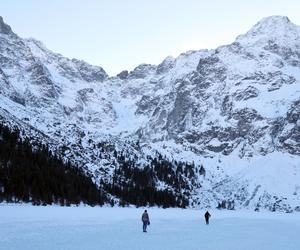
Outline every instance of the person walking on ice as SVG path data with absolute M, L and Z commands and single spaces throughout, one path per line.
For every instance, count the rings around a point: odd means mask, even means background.
M 206 225 L 209 225 L 209 219 L 211 216 L 211 215 L 207 210 L 206 213 L 204 215 L 206 223 Z
M 143 228 L 143 232 L 147 232 L 147 230 L 146 230 L 148 225 L 150 225 L 149 215 L 148 214 L 146 209 L 142 215 Z

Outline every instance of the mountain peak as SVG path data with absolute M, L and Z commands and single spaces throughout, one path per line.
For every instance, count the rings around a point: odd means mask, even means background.
M 290 19 L 286 16 L 277 15 L 273 15 L 271 16 L 265 17 L 261 19 L 258 23 L 258 24 L 277 23 L 277 24 L 279 23 L 288 24 L 286 23 L 291 23 Z
M 3 34 L 11 34 L 13 33 L 11 27 L 4 22 L 2 17 L 0 15 L 0 33 Z
M 250 29 L 250 32 L 262 32 L 271 31 L 275 29 L 285 29 L 289 27 L 290 26 L 294 26 L 294 24 L 290 21 L 288 17 L 276 15 L 277 16 L 272 16 L 266 17 L 262 19 L 255 25 L 254 25 L 252 29 Z
M 265 42 L 271 39 L 278 41 L 280 43 L 288 45 L 292 41 L 299 41 L 300 35 L 300 27 L 291 22 L 288 17 L 284 16 L 274 15 L 276 16 L 271 16 L 263 18 L 257 23 L 245 34 L 241 35 L 237 37 L 236 42 L 253 45 L 258 42 Z

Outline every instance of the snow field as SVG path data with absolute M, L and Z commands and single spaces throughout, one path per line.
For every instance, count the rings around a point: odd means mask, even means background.
M 300 213 L 287 214 L 283 213 L 272 213 L 241 211 L 210 211 L 212 215 L 210 226 L 205 225 L 203 215 L 205 211 L 201 210 L 162 209 L 154 208 L 147 209 L 149 213 L 151 224 L 148 229 L 148 233 L 142 233 L 141 215 L 144 209 L 138 208 L 80 207 L 60 207 L 56 206 L 42 207 L 36 207 L 24 205 L 1 205 L 0 210 L 0 249 L 6 250 L 17 249 L 27 250 L 70 249 L 98 249 L 109 250 L 113 249 L 124 250 L 150 249 L 173 250 L 198 250 L 202 249 L 207 250 L 229 249 L 234 250 L 270 250 L 300 250 Z

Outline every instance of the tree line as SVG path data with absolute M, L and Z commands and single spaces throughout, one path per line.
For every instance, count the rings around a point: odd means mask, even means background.
M 134 204 L 137 206 L 160 206 L 165 208 L 168 207 L 180 207 L 184 208 L 188 206 L 190 193 L 193 185 L 196 185 L 196 180 L 195 165 L 184 162 L 179 162 L 175 161 L 171 162 L 160 154 L 158 154 L 154 157 L 148 156 L 148 163 L 142 167 L 138 166 L 135 161 L 129 157 L 125 157 L 123 152 L 115 152 L 114 154 L 119 164 L 115 169 L 110 183 L 105 184 L 105 188 L 108 193 L 112 194 L 120 199 L 121 205 Z
M 20 130 L 11 131 L 7 126 L 0 125 L 0 201 L 13 202 L 30 202 L 35 205 L 46 205 L 57 204 L 68 206 L 72 204 L 79 205 L 81 202 L 90 205 L 103 205 L 107 198 L 102 189 L 93 183 L 92 178 L 81 169 L 79 167 L 71 165 L 69 162 L 65 162 L 50 151 L 47 146 L 40 144 L 36 144 L 34 149 L 28 138 L 22 140 L 20 136 Z
M 76 205 L 83 203 L 93 206 L 106 204 L 126 206 L 130 204 L 142 206 L 181 207 L 183 208 L 189 206 L 189 199 L 192 188 L 198 185 L 196 169 L 193 163 L 170 161 L 164 156 L 158 153 L 156 155 L 147 157 L 147 161 L 142 165 L 137 163 L 137 158 L 127 154 L 123 151 L 114 151 L 113 156 L 115 163 L 113 174 L 110 180 L 106 181 L 100 180 L 100 184 L 96 185 L 93 181 L 92 176 L 87 173 L 79 166 L 75 166 L 69 162 L 64 161 L 56 154 L 52 152 L 47 146 L 37 143 L 33 146 L 28 138 L 22 139 L 18 129 L 12 130 L 6 126 L 0 124 L 0 202 L 29 202 L 35 205 L 44 205 L 59 204 L 63 206 Z M 198 174 L 206 174 L 203 166 L 198 170 Z

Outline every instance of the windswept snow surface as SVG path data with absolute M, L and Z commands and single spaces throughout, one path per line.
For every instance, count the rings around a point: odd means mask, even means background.
M 67 207 L 41 207 L 9 205 L 1 205 L 0 210 L 0 249 L 10 250 L 15 249 L 31 250 L 58 249 L 100 249 L 107 250 L 114 249 L 121 250 L 152 249 L 173 250 L 180 249 L 197 250 L 201 249 L 210 250 L 226 249 L 251 250 L 269 249 L 276 250 L 300 250 L 300 239 L 298 234 L 300 230 L 300 213 L 287 214 L 283 213 L 259 213 L 244 211 L 210 211 L 212 215 L 210 226 L 205 226 L 203 218 L 204 211 L 198 210 L 163 209 L 148 209 L 151 222 L 147 233 L 143 233 L 140 218 L 144 208 L 133 208 Z

